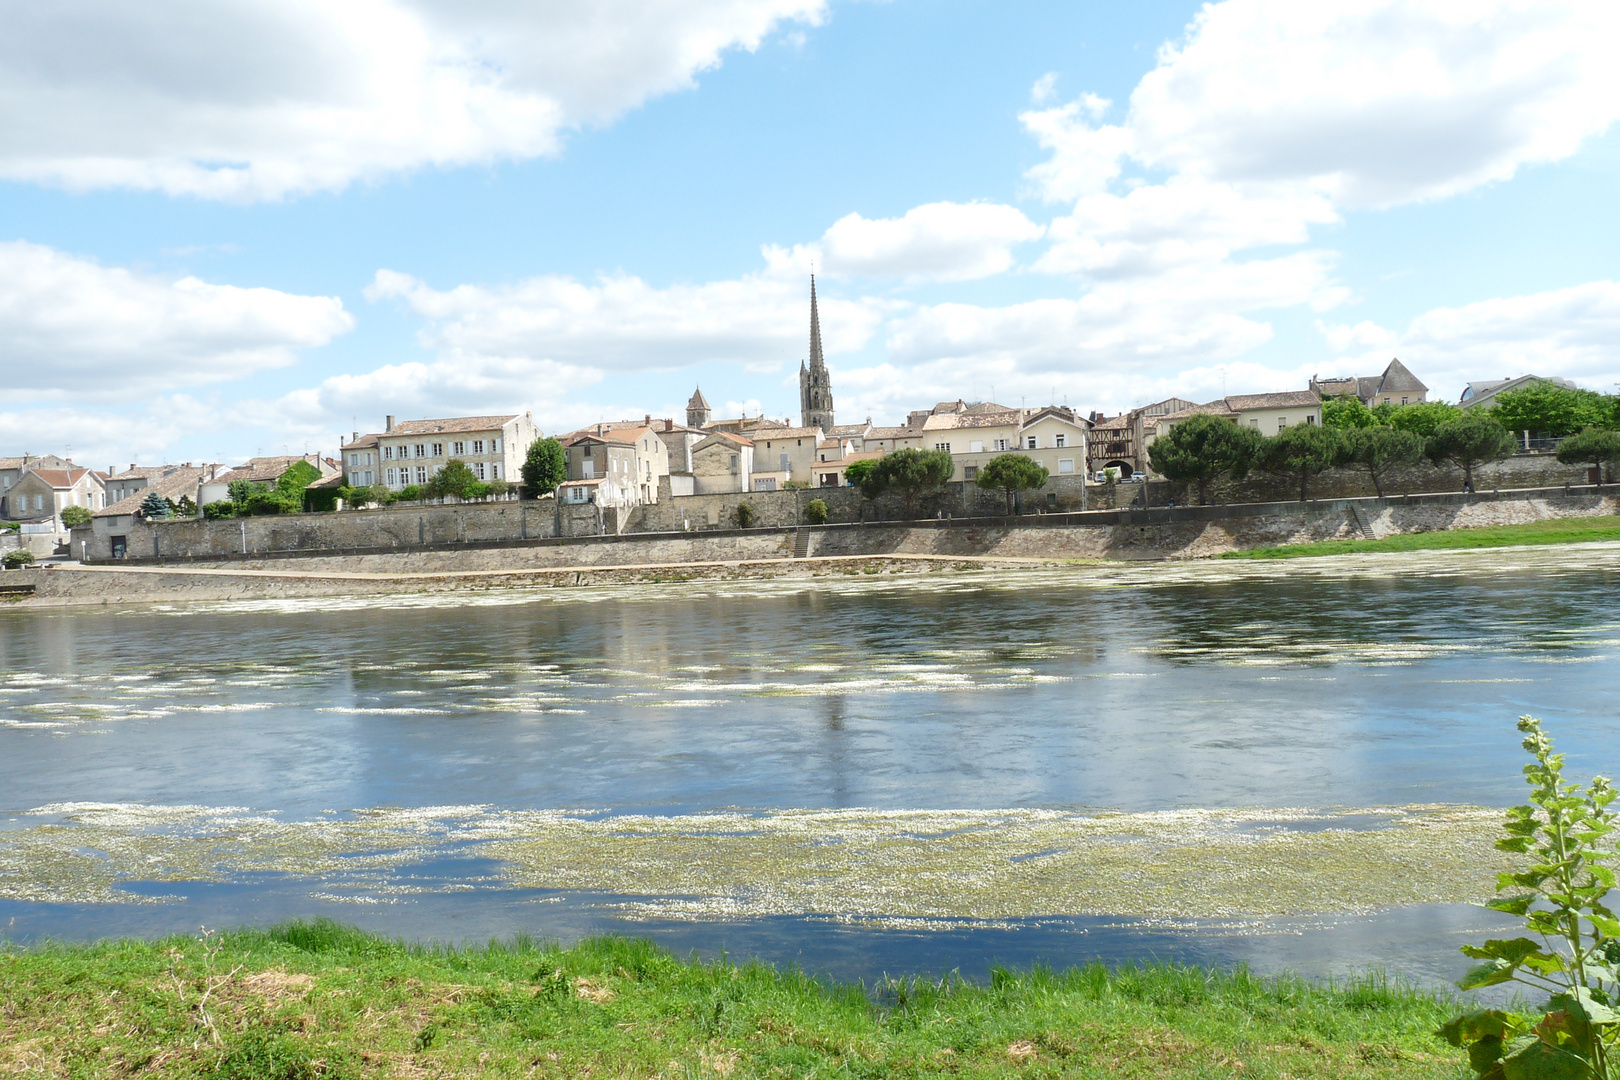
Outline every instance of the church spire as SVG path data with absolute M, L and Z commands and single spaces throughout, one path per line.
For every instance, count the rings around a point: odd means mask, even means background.
M 824 359 L 814 275 L 811 280 L 810 355 L 807 368 L 802 362 L 800 376 L 801 402 L 801 424 L 806 427 L 817 427 L 825 432 L 831 430 L 834 424 L 833 403 L 830 380 Z
M 812 373 L 825 372 L 825 366 L 822 347 L 820 326 L 814 275 L 812 274 L 811 279 L 810 340 L 810 353 L 809 368 Z

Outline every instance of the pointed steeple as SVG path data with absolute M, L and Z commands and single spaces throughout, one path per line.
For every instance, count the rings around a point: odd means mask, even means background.
M 801 399 L 801 423 L 806 427 L 817 427 L 829 432 L 834 425 L 833 400 L 829 374 L 825 365 L 819 320 L 819 311 L 813 274 L 811 280 L 810 352 L 808 365 L 801 363 L 800 381 Z
M 812 273 L 811 278 L 810 344 L 810 353 L 809 368 L 812 373 L 823 372 L 825 368 L 823 353 L 814 275 Z

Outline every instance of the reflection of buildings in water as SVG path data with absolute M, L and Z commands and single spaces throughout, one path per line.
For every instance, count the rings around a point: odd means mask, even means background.
M 846 731 L 846 703 L 843 695 L 830 695 L 822 699 L 821 705 L 825 735 L 821 741 L 828 782 L 827 797 L 832 808 L 844 808 L 850 805 L 849 758 L 848 735 Z

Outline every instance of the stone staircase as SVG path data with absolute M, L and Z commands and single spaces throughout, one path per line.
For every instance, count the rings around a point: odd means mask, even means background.
M 1370 519 L 1363 508 L 1359 505 L 1353 503 L 1350 507 L 1353 521 L 1356 526 L 1361 538 L 1367 540 L 1374 540 L 1378 538 L 1372 528 Z
M 794 543 L 793 558 L 798 559 L 808 558 L 811 540 L 811 532 L 808 528 L 800 527 L 796 531 Z

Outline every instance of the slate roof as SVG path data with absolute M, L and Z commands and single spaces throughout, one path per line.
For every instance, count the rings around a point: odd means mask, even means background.
M 1400 393 L 1425 392 L 1429 389 L 1397 359 L 1393 359 L 1382 375 L 1377 393 Z
M 706 399 L 702 393 L 700 388 L 695 388 L 694 393 L 687 403 L 688 410 L 709 410 L 710 406 Z

